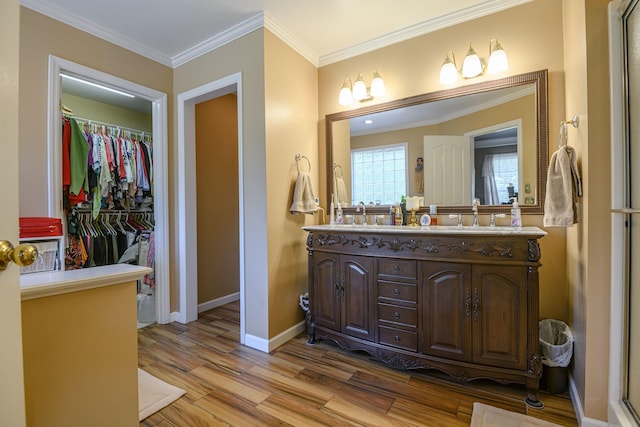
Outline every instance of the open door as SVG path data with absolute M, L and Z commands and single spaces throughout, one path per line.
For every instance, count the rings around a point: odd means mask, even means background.
M 472 138 L 467 136 L 438 136 L 424 135 L 424 201 L 425 207 L 432 204 L 441 205 L 467 205 L 471 203 L 473 153 L 472 146 Z

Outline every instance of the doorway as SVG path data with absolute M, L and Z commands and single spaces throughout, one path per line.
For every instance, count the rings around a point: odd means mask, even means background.
M 638 97 L 640 90 L 638 83 L 640 76 L 640 59 L 638 55 L 640 28 L 640 1 L 613 2 L 609 3 L 611 97 L 612 121 L 611 125 L 612 155 L 612 206 L 611 303 L 609 373 L 609 421 L 616 425 L 640 425 L 640 364 L 637 355 L 640 350 L 640 278 L 636 268 L 640 260 L 640 222 L 640 188 L 637 184 L 640 180 L 640 170 L 637 166 L 640 158 L 639 124 L 633 119 L 640 108 Z
M 49 55 L 48 106 L 48 185 L 48 213 L 49 217 L 64 218 L 61 204 L 62 196 L 62 138 L 60 130 L 60 110 L 62 93 L 61 74 L 67 74 L 115 89 L 125 91 L 151 103 L 152 127 L 152 135 L 154 143 L 153 169 L 154 181 L 154 189 L 155 251 L 155 262 L 156 322 L 161 323 L 168 323 L 173 320 L 170 314 L 169 269 L 169 256 L 168 177 L 166 172 L 168 168 L 167 153 L 167 98 L 166 94 L 72 62 L 61 58 Z
M 235 93 L 237 101 L 237 132 L 238 195 L 237 206 L 224 206 L 227 210 L 237 217 L 239 222 L 238 235 L 238 257 L 240 316 L 240 343 L 245 345 L 245 286 L 244 273 L 245 269 L 244 246 L 245 239 L 244 235 L 243 172 L 242 162 L 243 154 L 242 121 L 242 73 L 237 73 L 179 94 L 177 107 L 178 113 L 178 192 L 178 241 L 180 302 L 176 320 L 182 323 L 188 323 L 196 320 L 198 315 L 198 279 L 197 226 L 196 195 L 192 189 L 196 187 L 196 176 L 195 169 L 196 161 L 195 106 L 201 103 Z

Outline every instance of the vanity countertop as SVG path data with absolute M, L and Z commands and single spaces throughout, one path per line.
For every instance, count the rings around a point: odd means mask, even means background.
M 123 283 L 139 279 L 153 270 L 147 267 L 125 264 L 111 265 L 64 271 L 55 271 L 20 275 L 21 300 L 26 300 L 56 295 Z
M 462 226 L 448 225 L 426 226 L 405 226 L 383 225 L 368 225 L 325 224 L 321 225 L 310 225 L 301 227 L 306 231 L 315 232 L 326 232 L 343 233 L 382 234 L 428 235 L 432 236 L 439 235 L 453 235 L 506 236 L 530 236 L 541 237 L 547 235 L 547 232 L 535 226 L 526 226 L 518 228 L 507 226 L 497 226 L 493 227 L 487 226 Z

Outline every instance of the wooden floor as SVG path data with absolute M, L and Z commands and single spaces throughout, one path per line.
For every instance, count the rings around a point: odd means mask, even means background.
M 407 372 L 389 368 L 363 354 L 346 353 L 332 343 L 306 344 L 306 335 L 301 335 L 268 354 L 239 345 L 239 307 L 236 302 L 201 314 L 199 320 L 186 325 L 176 323 L 150 326 L 139 330 L 139 366 L 153 375 L 186 390 L 186 394 L 171 405 L 141 422 L 142 426 L 307 426 L 469 426 L 474 401 L 529 415 L 565 426 L 578 426 L 569 395 L 558 396 L 541 393 L 540 397 L 546 406 L 542 409 L 531 409 L 522 401 L 526 391 L 519 386 L 505 386 L 489 381 L 473 381 L 463 386 L 434 371 Z

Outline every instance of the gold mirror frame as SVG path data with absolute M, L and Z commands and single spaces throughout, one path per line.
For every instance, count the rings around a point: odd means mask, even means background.
M 335 192 L 333 188 L 333 123 L 338 121 L 381 112 L 473 94 L 522 85 L 534 84 L 535 88 L 536 109 L 536 185 L 537 203 L 533 205 L 521 205 L 522 214 L 535 215 L 543 214 L 546 186 L 548 155 L 548 109 L 547 86 L 548 70 L 541 70 L 495 80 L 427 93 L 388 102 L 337 113 L 325 115 L 326 137 L 326 179 L 327 189 L 326 200 L 331 200 L 331 195 Z M 483 213 L 509 213 L 511 205 L 481 205 L 479 211 Z M 471 205 L 466 206 L 438 206 L 438 213 L 471 213 Z M 390 210 L 388 206 L 367 206 L 367 212 L 373 214 L 387 214 Z M 356 208 L 348 207 L 347 211 Z

